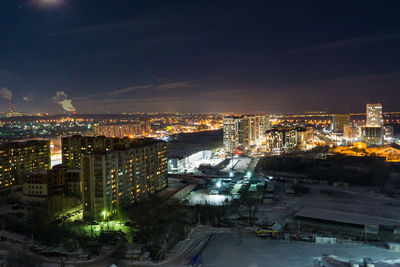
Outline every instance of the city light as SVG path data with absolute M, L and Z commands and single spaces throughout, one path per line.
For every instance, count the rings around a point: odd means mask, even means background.
M 65 0 L 0 0 L 2 15 L 0 88 L 0 266 L 28 266 L 43 263 L 56 266 L 96 265 L 101 266 L 183 266 L 394 266 L 400 262 L 400 98 L 397 48 L 400 6 L 396 1 L 377 1 L 373 4 L 361 5 L 355 1 L 338 1 L 334 5 L 320 1 L 298 1 L 291 5 L 273 1 L 248 1 L 235 5 L 226 0 L 213 7 L 206 1 L 176 1 L 173 5 L 159 1 L 91 1 Z

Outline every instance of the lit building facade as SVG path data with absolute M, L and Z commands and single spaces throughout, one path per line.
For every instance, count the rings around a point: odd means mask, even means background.
M 345 124 L 343 128 L 343 136 L 349 140 L 352 141 L 358 141 L 361 135 L 361 127 L 353 123 L 348 123 L 350 124 Z
M 350 115 L 346 114 L 333 114 L 332 117 L 331 130 L 336 133 L 343 133 L 344 129 L 344 126 L 349 123 L 350 123 Z
M 366 143 L 368 145 L 382 145 L 383 141 L 383 129 L 382 127 L 372 126 L 362 126 L 361 129 L 361 141 Z
M 128 137 L 147 136 L 151 131 L 151 126 L 149 121 L 147 120 L 141 120 L 136 123 L 124 124 L 118 124 L 104 125 L 98 126 L 95 128 L 95 132 L 97 136 L 115 137 L 118 138 Z
M 67 136 L 62 138 L 62 164 L 66 165 L 70 168 L 74 168 L 79 169 L 81 162 L 81 155 L 89 155 L 97 151 L 106 151 L 113 150 L 119 146 L 126 146 L 130 142 L 130 138 L 111 138 L 103 136 L 88 136 L 74 135 L 72 136 Z
M 394 134 L 394 130 L 393 126 L 385 125 L 384 128 L 384 140 L 387 141 L 391 142 L 393 140 Z
M 260 128 L 261 116 L 245 116 L 243 119 L 243 147 L 244 151 L 249 151 L 255 148 L 260 140 Z
M 342 146 L 334 148 L 333 152 L 339 153 L 348 156 L 357 156 L 361 157 L 372 156 L 384 158 L 388 162 L 400 162 L 400 146 L 393 144 L 379 146 L 371 147 L 367 147 L 367 144 L 362 142 L 353 143 L 351 146 Z
M 31 141 L 7 143 L 0 145 L 0 188 L 5 188 L 15 184 L 21 184 L 25 174 L 34 171 L 46 170 L 50 168 L 50 141 L 42 140 L 29 140 Z
M 237 153 L 248 152 L 253 150 L 257 150 L 261 143 L 265 137 L 265 133 L 270 127 L 269 120 L 267 116 L 255 115 L 247 115 L 243 116 L 224 117 L 224 128 L 223 126 L 224 133 L 223 142 L 226 153 Z
M 366 126 L 373 127 L 383 127 L 383 123 L 382 106 L 380 103 L 375 103 L 377 104 L 367 104 L 366 107 Z
M 289 151 L 297 148 L 300 149 L 304 149 L 307 147 L 307 143 L 313 138 L 314 134 L 312 128 L 305 128 L 307 129 L 299 128 L 276 128 L 272 129 L 266 131 L 266 148 L 267 152 L 274 152 Z
M 243 118 L 234 116 L 232 117 L 224 117 L 223 122 L 223 145 L 226 153 L 230 153 L 231 154 L 238 150 L 243 151 Z
M 166 142 L 150 139 L 136 139 L 124 148 L 117 150 L 112 150 L 94 153 L 90 155 L 83 155 L 81 160 L 83 183 L 83 202 L 84 206 L 83 213 L 85 219 L 104 219 L 117 213 L 119 207 L 127 206 L 142 198 L 155 193 L 167 186 L 167 163 Z
M 361 141 L 366 143 L 369 147 L 370 146 L 382 145 L 383 141 L 384 133 L 384 127 L 383 129 L 384 124 L 382 112 L 382 106 L 379 102 L 374 104 L 366 104 L 366 125 L 361 127 Z

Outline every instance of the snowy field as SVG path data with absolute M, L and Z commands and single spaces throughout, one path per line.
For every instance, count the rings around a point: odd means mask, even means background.
M 239 246 L 239 235 L 235 233 L 233 234 L 219 234 L 212 237 L 203 251 L 201 256 L 202 266 L 206 267 L 211 266 L 225 267 L 246 266 L 250 267 L 273 266 L 313 266 L 313 262 L 314 258 L 324 255 L 334 255 L 347 260 L 362 261 L 365 256 L 375 261 L 391 260 L 400 258 L 400 252 L 392 252 L 386 249 L 366 244 L 318 244 L 305 242 L 287 241 L 263 239 L 251 234 L 242 234 L 241 243 Z

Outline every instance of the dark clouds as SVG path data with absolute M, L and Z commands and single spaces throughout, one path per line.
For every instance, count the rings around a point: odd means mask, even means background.
M 18 108 L 28 111 L 58 111 L 59 107 L 51 100 L 59 88 L 65 89 L 78 112 L 89 109 L 95 112 L 110 112 L 133 111 L 184 111 L 203 112 L 236 111 L 249 112 L 253 111 L 282 112 L 324 109 L 335 111 L 346 108 L 352 111 L 363 110 L 366 101 L 382 101 L 386 110 L 396 110 L 400 93 L 396 86 L 400 79 L 400 55 L 398 51 L 400 40 L 398 13 L 400 9 L 398 1 L 351 1 L 345 2 L 305 1 L 157 1 L 59 0 L 61 4 L 37 8 L 21 0 L 3 0 L 0 4 L 2 24 L 8 26 L 0 28 L 0 86 L 12 89 Z M 7 104 L 4 100 L 0 105 L 0 109 L 5 109 Z M 33 99 L 25 97 L 35 94 Z

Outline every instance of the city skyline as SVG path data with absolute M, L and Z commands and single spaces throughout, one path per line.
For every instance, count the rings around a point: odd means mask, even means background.
M 110 1 L 42 0 L 21 1 L 5 0 L 1 5 L 4 11 L 3 22 L 11 27 L 3 27 L 0 31 L 3 40 L 0 44 L 1 51 L 7 51 L 0 56 L 0 111 L 7 111 L 10 97 L 16 105 L 16 111 L 60 113 L 64 111 L 82 113 L 87 109 L 95 113 L 144 112 L 204 112 L 281 113 L 326 110 L 330 112 L 361 112 L 366 102 L 380 102 L 384 107 L 384 111 L 396 111 L 399 95 L 400 67 L 397 50 L 400 23 L 395 19 L 400 7 L 396 1 L 386 1 L 384 5 L 377 5 L 377 1 L 366 3 L 332 3 L 328 5 L 315 1 L 306 4 L 293 1 L 268 3 L 264 1 L 241 2 L 213 1 L 190 2 L 184 1 L 157 1 L 150 3 L 135 1 Z

